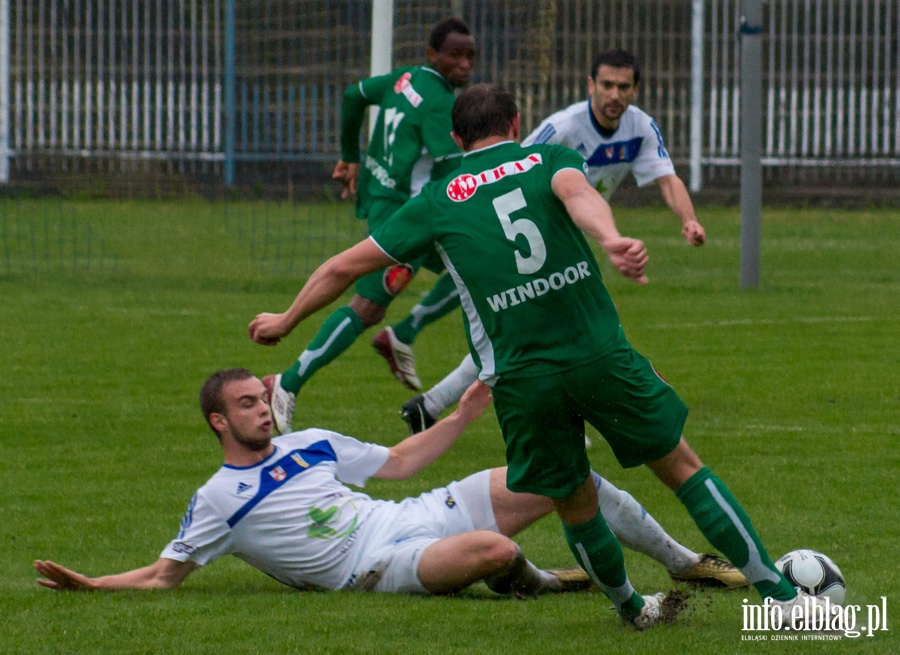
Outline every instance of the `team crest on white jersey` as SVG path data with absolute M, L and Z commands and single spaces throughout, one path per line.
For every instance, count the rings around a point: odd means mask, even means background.
M 476 174 L 465 173 L 456 177 L 448 184 L 447 191 L 448 197 L 455 202 L 462 202 L 472 197 L 480 186 L 494 183 L 509 176 L 527 172 L 537 165 L 542 164 L 542 156 L 538 153 L 531 153 L 526 158 L 516 161 L 503 163 L 496 167 Z
M 269 475 L 275 480 L 279 482 L 284 480 L 287 476 L 286 472 L 281 466 L 277 466 L 269 471 Z

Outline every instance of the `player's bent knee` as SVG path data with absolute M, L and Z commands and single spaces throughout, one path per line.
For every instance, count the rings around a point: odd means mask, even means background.
M 382 321 L 386 314 L 386 308 L 356 294 L 348 305 L 350 309 L 356 313 L 360 320 L 366 328 L 370 327 Z
M 505 571 L 514 564 L 521 552 L 518 546 L 511 540 L 495 533 L 489 533 L 499 538 L 487 544 L 479 553 L 479 557 L 485 569 L 485 574 L 492 574 Z
M 514 564 L 519 553 L 518 546 L 509 539 L 497 533 L 484 530 L 479 530 L 441 539 L 427 547 L 420 558 L 417 570 L 418 577 L 425 589 L 431 594 L 453 593 L 479 580 L 508 571 Z
M 463 536 L 464 542 L 457 544 L 460 555 L 468 558 L 472 563 L 494 571 L 499 570 L 515 561 L 520 551 L 516 543 L 501 534 L 485 530 L 474 531 Z

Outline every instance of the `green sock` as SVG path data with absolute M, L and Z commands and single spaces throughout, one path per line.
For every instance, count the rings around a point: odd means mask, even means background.
M 431 290 L 423 300 L 412 309 L 410 314 L 400 322 L 392 326 L 396 337 L 402 342 L 411 346 L 419 332 L 427 326 L 446 315 L 460 306 L 459 294 L 453 281 L 449 274 L 445 273 L 437 281 Z
M 345 306 L 336 311 L 327 318 L 317 334 L 295 363 L 287 370 L 282 373 L 281 387 L 296 394 L 315 372 L 332 361 L 349 347 L 365 329 L 361 320 L 353 310 Z
M 599 510 L 595 517 L 583 524 L 572 526 L 563 523 L 564 533 L 570 549 L 581 566 L 614 604 L 625 619 L 630 620 L 637 616 L 644 605 L 644 599 L 635 592 L 627 576 L 624 565 L 624 557 L 620 544 L 609 528 Z
M 685 506 L 704 536 L 736 566 L 743 572 L 762 597 L 771 597 L 777 600 L 789 600 L 796 595 L 794 588 L 775 567 L 754 529 L 748 516 L 726 485 L 705 466 L 697 472 L 676 491 L 676 496 Z

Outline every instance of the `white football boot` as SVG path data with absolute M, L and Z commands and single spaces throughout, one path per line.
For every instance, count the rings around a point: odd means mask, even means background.
M 269 404 L 271 409 L 274 425 L 274 431 L 278 436 L 292 432 L 292 421 L 296 400 L 296 394 L 283 389 L 281 385 L 282 374 L 264 376 L 262 381 L 269 394 Z
M 411 390 L 418 391 L 422 388 L 421 382 L 417 375 L 415 367 L 415 357 L 412 347 L 401 342 L 395 335 L 391 327 L 386 327 L 375 335 L 372 341 L 372 346 L 388 363 L 395 378 Z
M 661 604 L 666 595 L 662 591 L 651 595 L 642 595 L 645 603 L 639 615 L 635 617 L 630 621 L 638 631 L 642 631 L 653 627 L 659 624 L 663 619 L 663 614 Z

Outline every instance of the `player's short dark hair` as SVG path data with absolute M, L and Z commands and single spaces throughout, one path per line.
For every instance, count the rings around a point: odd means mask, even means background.
M 218 437 L 218 432 L 214 429 L 209 420 L 212 413 L 225 414 L 225 400 L 223 392 L 225 386 L 232 382 L 245 380 L 254 376 L 252 372 L 244 368 L 231 368 L 217 371 L 208 377 L 200 391 L 199 397 L 201 410 L 205 419 Z
M 503 88 L 493 84 L 482 83 L 471 86 L 460 93 L 455 102 L 452 112 L 452 122 L 453 130 L 462 141 L 464 149 L 479 140 L 492 136 L 506 136 L 518 112 L 518 108 L 514 96 Z
M 465 35 L 470 35 L 470 31 L 466 23 L 460 19 L 453 17 L 447 17 L 437 22 L 432 28 L 427 45 L 435 51 L 440 51 L 450 33 L 459 33 Z
M 596 79 L 600 66 L 605 65 L 614 68 L 629 68 L 633 70 L 635 87 L 639 83 L 640 79 L 640 68 L 639 63 L 636 57 L 628 51 L 616 48 L 612 48 L 600 54 L 595 57 L 591 71 L 591 78 Z

